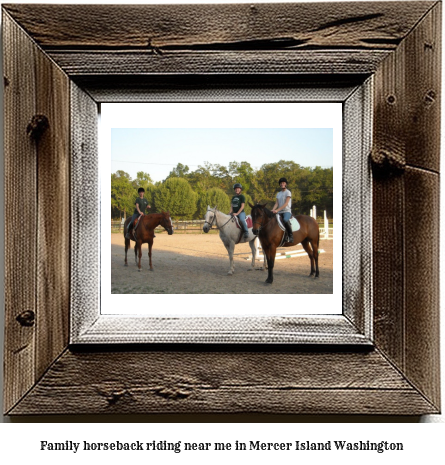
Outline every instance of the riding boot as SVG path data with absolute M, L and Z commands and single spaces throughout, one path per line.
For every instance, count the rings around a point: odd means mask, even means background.
M 127 232 L 125 238 L 127 239 L 131 239 L 130 235 L 130 231 L 131 229 L 130 225 L 128 225 L 127 230 Z
M 244 222 L 239 219 L 238 222 L 239 220 L 240 225 L 244 232 L 243 237 L 247 239 L 249 236 L 249 234 L 246 222 L 244 220 Z
M 285 227 L 288 234 L 288 237 L 287 242 L 291 243 L 294 241 L 293 236 L 292 228 L 290 220 L 289 220 L 285 223 Z

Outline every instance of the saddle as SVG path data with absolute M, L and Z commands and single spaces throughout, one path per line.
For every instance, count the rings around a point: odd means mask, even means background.
M 251 216 L 249 215 L 250 216 L 246 216 L 246 221 L 248 229 L 251 229 L 253 226 L 253 224 Z M 235 218 L 235 222 L 236 226 L 238 229 L 242 229 L 238 219 L 238 217 L 233 217 Z
M 298 221 L 295 217 L 292 216 L 290 220 L 293 232 L 297 231 L 300 229 L 300 225 Z M 282 218 L 280 214 L 278 214 L 276 215 L 278 224 L 281 230 L 286 231 L 285 227 L 282 221 Z
M 135 241 L 137 239 L 136 232 L 136 230 L 140 222 L 140 220 L 142 217 L 142 215 L 139 216 L 139 217 L 135 219 L 132 230 L 132 233 Z
M 279 247 L 281 247 L 287 242 L 288 238 L 288 234 L 283 223 L 281 215 L 277 213 L 276 215 L 277 219 L 277 222 L 280 228 L 284 233 L 282 237 L 282 239 L 279 245 Z M 300 229 L 300 225 L 297 219 L 296 218 L 292 216 L 290 220 L 290 221 L 292 228 L 292 232 L 298 231 Z
M 244 232 L 239 222 L 239 221 L 238 217 L 233 217 L 235 220 L 235 224 L 238 229 L 240 229 L 240 233 L 237 242 L 236 240 L 236 244 L 240 243 L 242 237 Z M 253 226 L 253 224 L 251 216 L 249 215 L 250 216 L 246 216 L 246 222 L 248 229 L 251 229 Z

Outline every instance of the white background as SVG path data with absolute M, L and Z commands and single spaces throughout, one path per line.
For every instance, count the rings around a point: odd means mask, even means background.
M 328 417 L 299 417 L 273 416 L 268 418 L 251 416 L 250 421 L 260 420 L 260 424 L 243 424 L 244 416 L 198 417 L 201 423 L 187 424 L 176 423 L 162 424 L 162 422 L 185 421 L 175 416 L 84 417 L 37 417 L 17 419 L 11 424 L 11 419 L 3 417 L 4 424 L 0 425 L 0 458 L 1 462 L 61 464 L 98 463 L 100 458 L 110 464 L 121 464 L 126 460 L 133 464 L 166 463 L 211 463 L 215 464 L 244 463 L 250 459 L 260 463 L 292 464 L 301 463 L 325 464 L 330 462 L 346 464 L 366 463 L 393 464 L 401 460 L 413 463 L 443 463 L 443 439 L 445 435 L 444 415 L 421 417 L 420 422 L 441 423 L 428 425 L 391 423 L 411 420 L 403 417 Z M 405 443 L 407 449 L 402 453 L 351 452 L 347 453 L 312 453 L 286 454 L 279 452 L 250 452 L 248 456 L 235 453 L 192 453 L 185 458 L 183 453 L 173 455 L 137 453 L 94 453 L 90 455 L 59 452 L 45 453 L 39 452 L 40 440 L 57 441 L 73 440 L 78 441 L 126 441 L 162 439 L 188 441 L 221 441 L 228 442 L 237 439 L 242 441 L 257 440 L 269 441 L 308 440 L 319 442 L 340 439 L 351 440 L 385 440 Z M 3 336 L 4 322 L 2 313 L 0 336 L 0 350 L 3 351 Z M 442 343 L 442 380 L 445 370 L 443 363 L 445 358 Z M 441 252 L 441 276 L 444 269 L 443 252 Z M 1 189 L 3 193 L 3 174 L 0 173 Z M 4 208 L 1 202 L 1 217 L 4 218 Z M 441 209 L 445 203 L 442 189 Z M 325 422 L 321 424 L 305 424 L 314 421 Z M 112 422 L 135 422 L 122 425 Z M 442 128 L 442 147 L 444 147 L 444 132 Z M 444 317 L 440 326 L 444 334 Z M 184 3 L 188 2 L 171 0 L 170 3 Z M 442 398 L 445 402 L 444 390 L 442 381 Z M 91 3 L 79 0 L 71 3 Z M 442 210 L 442 230 L 445 214 Z M 2 247 L 0 252 L 4 263 L 4 255 Z M 353 424 L 360 421 L 370 422 L 362 424 Z M 30 1 L 9 3 L 35 3 Z M 67 422 L 61 426 L 54 422 Z M 0 234 L 4 234 L 4 228 L 0 228 Z M 60 3 L 60 1 L 39 3 Z M 251 3 L 243 0 L 238 3 Z M 95 421 L 101 425 L 90 424 Z M 206 424 L 211 421 L 220 423 Z M 345 423 L 331 424 L 336 421 Z M 106 3 L 123 3 L 119 2 L 101 2 Z

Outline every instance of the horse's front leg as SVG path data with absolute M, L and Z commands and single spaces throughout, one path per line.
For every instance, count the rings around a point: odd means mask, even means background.
M 138 242 L 137 244 L 138 256 L 138 271 L 141 271 L 141 267 L 142 249 L 142 243 Z
M 148 246 L 149 250 L 148 253 L 149 259 L 149 263 L 150 271 L 153 271 L 152 260 L 152 251 L 153 239 L 149 239 Z
M 233 262 L 234 250 L 235 246 L 234 242 L 230 242 L 227 244 L 226 242 L 225 245 L 229 255 L 230 269 L 229 267 L 228 275 L 233 275 L 234 271 L 234 260 Z
M 127 257 L 127 252 L 130 246 L 130 241 L 129 239 L 125 239 L 125 259 L 124 266 L 128 266 Z
M 137 247 L 137 243 L 135 243 L 134 247 L 135 263 L 137 265 L 138 265 L 137 250 L 138 250 Z
M 254 239 L 249 242 L 250 249 L 251 248 L 252 256 L 251 267 L 247 270 L 250 271 L 255 269 L 256 253 L 255 239 Z
M 268 278 L 266 279 L 266 283 L 272 284 L 273 282 L 273 270 L 276 253 L 276 247 L 275 245 L 271 245 L 267 252 L 263 249 L 264 253 L 266 254 L 268 269 Z

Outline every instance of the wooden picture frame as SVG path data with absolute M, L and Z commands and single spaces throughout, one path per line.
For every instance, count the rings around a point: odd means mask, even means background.
M 216 5 L 3 5 L 5 130 L 5 367 L 4 412 L 9 415 L 43 414 L 164 413 L 423 414 L 440 412 L 439 351 L 439 211 L 441 2 L 372 2 L 368 3 Z M 97 194 L 90 180 L 98 170 L 92 153 L 97 143 L 96 124 L 98 102 L 138 100 L 164 89 L 184 95 L 194 89 L 307 88 L 360 88 L 371 80 L 372 121 L 363 121 L 370 135 L 370 149 L 363 151 L 372 168 L 372 257 L 361 257 L 372 260 L 372 313 L 357 312 L 350 321 L 359 333 L 367 334 L 369 345 L 347 340 L 335 345 L 329 340 L 313 345 L 280 345 L 174 344 L 72 344 L 69 309 L 74 295 L 86 309 L 95 297 L 94 280 L 80 292 L 71 276 L 92 262 L 87 250 L 80 252 L 79 229 L 86 238 L 96 213 L 81 207 Z M 83 187 L 73 207 L 71 196 L 74 181 Z

